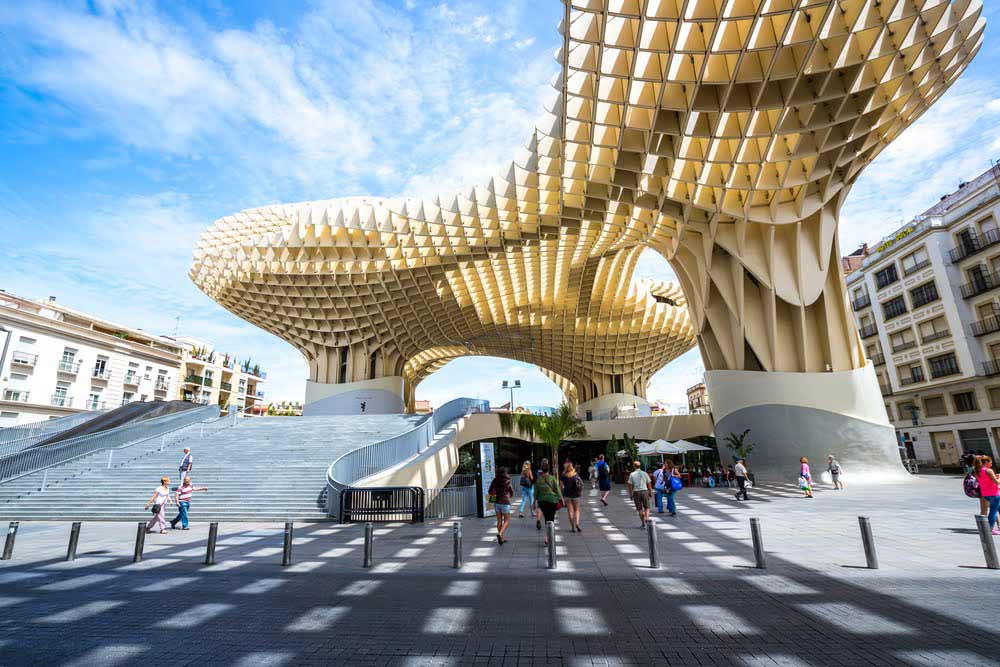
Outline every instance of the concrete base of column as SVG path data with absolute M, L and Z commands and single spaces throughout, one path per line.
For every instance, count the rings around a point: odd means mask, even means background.
M 334 384 L 307 382 L 306 396 L 303 408 L 303 416 L 350 415 L 367 414 L 396 414 L 404 412 L 403 391 L 403 378 L 399 376 L 391 376 L 372 380 L 340 384 Z
M 800 457 L 808 457 L 815 484 L 826 467 L 828 455 L 833 454 L 844 470 L 844 481 L 851 483 L 875 483 L 907 478 L 902 465 L 895 430 L 888 421 L 873 367 L 870 363 L 866 368 L 842 372 L 820 373 L 801 373 L 734 371 L 710 371 L 705 374 L 711 403 L 719 452 L 725 462 L 731 461 L 734 455 L 724 442 L 728 435 L 749 429 L 748 440 L 756 445 L 747 457 L 750 469 L 758 479 L 793 482 L 798 479 Z

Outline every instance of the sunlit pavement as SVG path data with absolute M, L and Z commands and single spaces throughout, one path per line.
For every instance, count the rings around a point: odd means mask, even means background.
M 375 529 L 374 568 L 363 569 L 363 527 L 321 523 L 296 525 L 292 566 L 281 567 L 283 530 L 281 524 L 222 524 L 214 566 L 203 566 L 208 525 L 195 523 L 190 531 L 147 536 L 143 563 L 131 563 L 136 524 L 84 523 L 76 561 L 64 562 L 70 523 L 21 524 L 12 560 L 0 562 L 0 664 L 464 664 L 734 664 L 738 665 L 999 664 L 1000 571 L 987 571 L 973 517 L 978 504 L 962 495 L 960 479 L 925 477 L 903 485 L 821 491 L 806 501 L 792 486 L 753 489 L 750 502 L 736 502 L 730 489 L 686 489 L 678 495 L 680 515 L 656 520 L 661 568 L 650 569 L 646 535 L 620 486 L 605 509 L 588 489 L 581 533 L 558 532 L 556 571 L 549 570 L 534 521 L 514 515 L 507 545 L 497 545 L 491 519 L 464 519 L 464 568 L 452 570 L 452 521 L 380 525 Z M 871 516 L 881 569 L 867 570 L 856 517 Z M 760 516 L 768 569 L 754 569 L 748 517 Z

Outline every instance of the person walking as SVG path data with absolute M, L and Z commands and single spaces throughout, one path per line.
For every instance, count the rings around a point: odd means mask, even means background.
M 510 476 L 506 467 L 500 467 L 490 485 L 488 492 L 494 505 L 497 522 L 497 539 L 500 546 L 506 542 L 505 534 L 510 524 L 511 504 L 511 499 L 513 495 L 513 489 Z
M 535 483 L 535 493 L 540 515 L 536 522 L 536 527 L 541 531 L 541 521 L 542 517 L 547 522 L 554 522 L 555 518 L 562 496 L 559 483 L 555 476 L 551 474 L 549 459 L 543 459 L 540 464 L 540 470 Z M 543 544 L 548 545 L 548 536 L 546 532 Z
M 144 509 L 149 511 L 152 506 L 153 517 L 146 523 L 146 532 L 149 533 L 155 530 L 162 534 L 167 533 L 167 524 L 165 518 L 165 514 L 166 506 L 170 504 L 171 500 L 169 488 L 170 481 L 170 477 L 162 477 L 160 486 L 155 489 Z
M 180 522 L 183 530 L 189 530 L 189 521 L 190 501 L 194 491 L 201 492 L 208 491 L 208 487 L 192 487 L 190 476 L 185 476 L 182 483 L 177 489 L 175 495 L 175 501 L 178 508 L 178 514 L 170 522 L 171 529 L 176 529 L 176 524 Z
M 652 482 L 648 474 L 641 469 L 641 465 L 639 461 L 634 461 L 633 465 L 634 471 L 629 475 L 628 482 L 629 490 L 641 522 L 640 528 L 644 528 L 649 517 L 650 507 L 650 497 L 652 490 Z
M 571 532 L 583 532 L 580 523 L 580 498 L 584 488 L 584 484 L 571 461 L 567 462 L 561 480 L 563 498 L 566 505 Z
M 842 468 L 839 463 L 832 454 L 828 456 L 828 472 L 830 473 L 833 485 L 835 490 L 844 490 L 844 485 L 840 478 L 842 474 Z
M 530 461 L 525 461 L 522 465 L 520 477 L 520 487 L 521 497 L 519 509 L 519 518 L 523 518 L 526 507 L 531 514 L 534 506 L 534 476 L 531 469 Z
M 1000 509 L 1000 486 L 997 474 L 992 468 L 993 462 L 990 456 L 986 455 L 976 456 L 974 470 L 982 498 L 987 501 L 987 519 L 993 535 L 1000 535 L 1000 528 L 997 523 L 998 513 Z
M 181 480 L 190 475 L 193 467 L 193 456 L 189 447 L 185 447 L 183 450 L 183 455 L 179 465 L 179 479 Z
M 804 491 L 804 498 L 813 498 L 811 473 L 807 457 L 800 457 L 800 472 L 799 485 L 800 489 Z
M 590 481 L 592 490 L 596 489 L 597 484 L 596 467 L 596 459 L 592 459 L 592 460 L 588 469 L 588 477 Z
M 682 486 L 681 477 L 677 468 L 671 460 L 666 461 L 666 470 L 664 482 L 664 487 L 667 504 L 667 510 L 672 517 L 677 516 L 676 506 L 674 497 L 677 492 Z
M 660 467 L 654 472 L 653 476 L 656 508 L 658 513 L 663 513 L 663 498 L 667 491 L 666 486 L 670 484 L 667 478 L 668 472 L 666 461 L 662 461 Z
M 608 505 L 607 499 L 611 490 L 611 483 L 610 468 L 608 464 L 605 460 L 605 454 L 600 454 L 595 467 L 597 473 L 598 487 L 600 491 L 600 499 L 604 506 Z
M 738 488 L 737 492 L 735 496 L 738 501 L 742 495 L 744 501 L 749 500 L 747 490 L 749 480 L 748 471 L 744 459 L 740 458 L 736 462 L 732 469 Z

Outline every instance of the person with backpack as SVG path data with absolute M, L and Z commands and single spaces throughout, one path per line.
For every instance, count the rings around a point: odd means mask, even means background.
M 604 506 L 608 506 L 607 499 L 611 490 L 611 479 L 610 468 L 608 464 L 605 460 L 605 455 L 600 453 L 595 468 L 597 473 L 598 487 L 600 491 L 600 499 Z
M 981 498 L 987 502 L 987 519 L 993 535 L 1000 535 L 997 523 L 998 512 L 1000 512 L 1000 480 L 992 468 L 993 462 L 989 455 L 976 456 L 974 471 L 978 485 Z
M 580 476 L 577 472 L 572 462 L 567 461 L 561 479 L 562 489 L 562 493 L 567 509 L 571 532 L 583 532 L 580 523 L 580 498 L 584 489 L 584 484 Z
M 655 501 L 657 512 L 661 514 L 664 512 L 663 507 L 663 497 L 666 495 L 669 482 L 667 478 L 668 474 L 667 461 L 662 461 L 660 467 L 655 470 L 653 474 Z
M 543 459 L 540 464 L 540 470 L 535 482 L 535 495 L 540 514 L 546 522 L 554 522 L 557 511 L 562 498 L 559 481 L 550 472 L 550 464 L 548 459 Z M 541 530 L 541 518 L 536 521 L 536 528 Z M 543 544 L 548 545 L 548 536 L 546 532 Z
M 523 518 L 526 507 L 531 514 L 533 512 L 534 500 L 534 476 L 531 469 L 530 461 L 524 461 L 521 471 L 520 480 L 520 484 L 521 498 L 519 510 L 519 518 Z
M 497 476 L 492 480 L 488 492 L 490 500 L 494 505 L 497 521 L 497 539 L 500 546 L 506 542 L 505 534 L 510 524 L 511 502 L 513 491 L 511 479 L 506 467 L 500 467 L 497 472 Z
M 831 453 L 828 457 L 828 472 L 830 473 L 833 485 L 835 490 L 844 490 L 844 485 L 840 478 L 842 474 L 842 469 L 839 463 Z

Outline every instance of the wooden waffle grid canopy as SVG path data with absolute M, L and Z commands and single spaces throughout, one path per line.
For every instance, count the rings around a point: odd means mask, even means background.
M 420 380 L 454 357 L 480 353 L 526 361 L 545 368 L 574 401 L 620 392 L 643 396 L 650 375 L 699 341 L 707 369 L 813 371 L 859 368 L 865 363 L 839 272 L 836 223 L 842 200 L 862 169 L 948 89 L 980 49 L 984 27 L 979 0 L 576 0 L 565 3 L 554 97 L 524 150 L 507 169 L 484 185 L 430 199 L 350 198 L 252 209 L 218 220 L 200 237 L 190 274 L 200 289 L 231 311 L 290 342 L 308 358 L 314 382 L 339 382 L 402 374 L 410 394 Z M 682 286 L 634 282 L 632 276 L 639 253 L 653 247 L 670 261 Z

